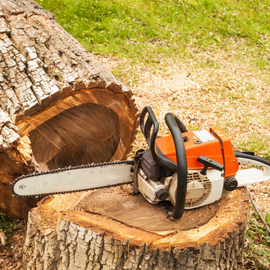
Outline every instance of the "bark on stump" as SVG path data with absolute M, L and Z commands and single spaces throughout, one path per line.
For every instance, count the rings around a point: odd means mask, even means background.
M 31 0 L 1 0 L 0 5 L 0 163 L 0 210 L 18 218 L 26 217 L 29 209 L 35 205 L 35 199 L 21 199 L 11 196 L 9 185 L 16 177 L 30 172 L 67 166 L 123 159 L 129 151 L 136 132 L 138 113 L 130 90 L 118 80 L 105 68 L 69 34 L 56 22 L 54 16 Z
M 239 263 L 243 263 L 243 255 L 248 206 L 248 197 L 243 188 L 231 192 L 228 196 L 213 204 L 185 212 L 181 220 L 173 222 L 167 219 L 159 205 L 150 205 L 140 194 L 131 195 L 133 187 L 129 185 L 79 193 L 52 196 L 44 198 L 37 207 L 30 210 L 24 253 L 23 262 L 26 269 L 73 269 L 152 269 L 186 269 L 190 270 L 195 269 L 238 269 Z

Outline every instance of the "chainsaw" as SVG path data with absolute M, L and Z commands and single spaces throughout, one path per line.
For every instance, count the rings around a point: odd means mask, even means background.
M 270 179 L 270 162 L 260 157 L 255 156 L 253 152 L 242 152 L 234 151 L 229 137 L 219 128 L 189 132 L 181 121 L 173 113 L 166 113 L 165 121 L 170 131 L 170 135 L 162 137 L 158 136 L 159 124 L 151 108 L 147 106 L 142 111 L 140 118 L 140 127 L 150 149 L 141 149 L 137 151 L 133 160 L 118 161 L 61 168 L 48 171 L 38 172 L 18 177 L 12 182 L 11 187 L 14 195 L 21 196 L 41 196 L 82 191 L 133 183 L 134 193 L 141 193 L 148 202 L 152 204 L 169 202 L 172 207 L 167 212 L 167 216 L 173 220 L 180 219 L 185 209 L 191 209 L 210 204 L 224 197 L 238 187 L 245 186 L 253 183 L 262 182 Z M 245 169 L 239 169 L 241 164 L 252 165 Z

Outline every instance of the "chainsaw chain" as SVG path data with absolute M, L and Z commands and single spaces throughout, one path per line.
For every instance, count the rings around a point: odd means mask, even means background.
M 70 170 L 74 170 L 79 169 L 96 167 L 111 166 L 118 164 L 121 164 L 134 165 L 134 161 L 132 160 L 126 160 L 124 161 L 118 161 L 99 163 L 93 163 L 85 165 L 74 166 L 70 166 L 62 168 L 31 173 L 26 175 L 23 175 L 18 177 L 12 182 L 11 182 L 10 186 L 13 196 L 20 197 L 37 197 L 35 198 L 51 195 L 60 194 L 64 194 L 78 192 L 92 190 L 101 189 L 105 188 L 118 186 L 125 185 L 133 183 L 133 181 L 122 183 L 110 185 L 96 187 L 92 188 L 75 190 L 70 191 L 58 192 L 47 193 L 34 195 L 19 195 L 14 192 L 14 185 L 19 181 L 24 178 L 26 178 L 47 174 L 51 174 Z

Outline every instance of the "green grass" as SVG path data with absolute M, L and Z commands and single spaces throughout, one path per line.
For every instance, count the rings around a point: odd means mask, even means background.
M 242 49 L 255 56 L 254 63 L 263 68 L 269 65 L 268 55 L 264 52 L 269 53 L 269 30 L 270 4 L 268 0 L 248 0 L 244 1 L 232 0 L 191 0 L 175 1 L 169 0 L 165 1 L 157 0 L 153 1 L 137 0 L 105 0 L 101 1 L 87 0 L 39 0 L 36 1 L 46 9 L 54 13 L 59 23 L 78 40 L 87 49 L 95 53 L 111 54 L 120 58 L 127 58 L 136 62 L 147 62 L 156 61 L 163 57 L 177 58 L 190 57 L 195 52 L 211 48 L 211 50 L 223 48 L 229 50 L 238 42 Z
M 241 148 L 245 151 L 252 151 L 256 153 L 258 153 L 268 159 L 270 159 L 270 145 L 269 141 L 262 140 L 262 139 L 260 136 L 260 135 L 253 133 L 251 138 L 247 141 L 245 141 L 240 144 Z
M 246 243 L 247 247 L 245 250 L 245 257 L 246 261 L 251 262 L 257 267 L 254 269 L 269 269 L 270 261 L 270 237 L 268 233 L 260 219 L 259 215 L 254 211 L 253 207 L 250 206 L 251 210 L 249 220 L 249 225 L 246 234 L 246 239 L 247 239 Z M 268 226 L 270 226 L 270 222 L 268 220 Z M 269 214 L 266 215 L 269 216 Z

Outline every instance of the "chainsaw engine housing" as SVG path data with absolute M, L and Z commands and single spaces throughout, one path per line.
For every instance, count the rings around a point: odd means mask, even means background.
M 177 173 L 167 170 L 167 176 L 162 176 L 161 171 L 164 169 L 157 165 L 151 156 L 151 152 L 147 150 L 143 155 L 141 161 L 141 168 L 138 170 L 137 181 L 139 191 L 144 196 L 146 200 L 152 204 L 156 204 L 161 201 L 166 200 L 171 202 L 175 206 L 176 201 L 177 181 Z M 207 175 L 202 175 L 200 170 L 188 170 L 186 200 L 185 205 L 185 209 L 191 209 L 206 205 L 220 199 L 223 191 L 223 186 L 224 178 L 219 170 L 207 170 Z
M 239 165 L 234 153 L 230 138 L 219 128 L 210 128 L 209 131 L 205 130 L 196 131 L 192 132 L 186 132 L 182 133 L 183 138 L 185 138 L 184 145 L 185 143 L 185 148 L 187 161 L 187 165 L 189 170 L 199 169 L 203 169 L 203 164 L 198 161 L 199 154 L 214 160 L 225 166 L 224 171 L 224 175 L 227 179 L 227 177 L 235 176 L 239 168 Z M 158 148 L 163 154 L 176 163 L 176 153 L 173 138 L 171 135 L 163 137 L 156 138 L 156 143 Z

